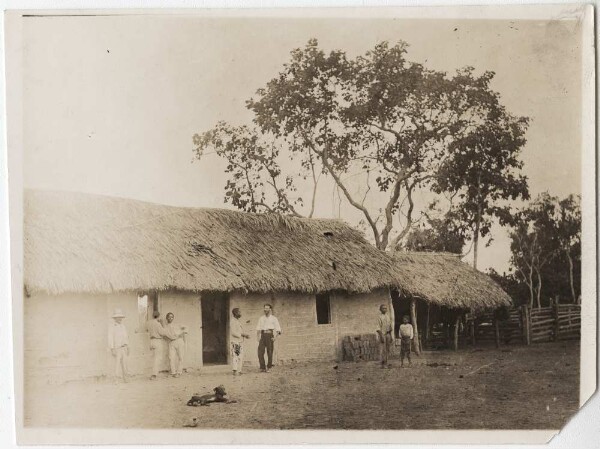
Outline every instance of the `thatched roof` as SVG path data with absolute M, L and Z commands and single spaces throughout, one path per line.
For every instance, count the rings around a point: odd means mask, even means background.
M 361 233 L 338 220 L 300 219 L 274 215 L 252 214 L 226 210 L 173 207 L 132 200 L 76 193 L 26 191 L 24 209 L 24 282 L 28 292 L 44 291 L 53 294 L 68 292 L 90 292 L 103 293 L 117 291 L 173 288 L 194 291 L 208 290 L 223 291 L 235 290 L 260 292 L 283 291 L 319 292 L 333 290 L 364 292 L 396 284 L 393 261 L 366 241 Z
M 461 261 L 458 255 L 447 253 L 408 252 L 396 252 L 393 256 L 396 262 L 396 269 L 398 276 L 401 281 L 399 290 L 407 295 L 419 297 L 424 300 L 445 307 L 477 311 L 511 305 L 511 300 L 507 293 L 494 281 L 490 277 Z

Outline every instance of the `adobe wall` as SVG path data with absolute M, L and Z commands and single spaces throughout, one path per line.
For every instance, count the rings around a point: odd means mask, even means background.
M 123 321 L 128 331 L 130 350 L 129 369 L 132 374 L 151 374 L 152 356 L 149 346 L 150 340 L 145 325 L 139 323 L 137 307 L 137 293 L 128 292 L 105 295 L 79 294 L 46 295 L 36 294 L 24 299 L 24 364 L 29 380 L 41 380 L 45 382 L 57 383 L 91 377 L 114 376 L 114 360 L 108 348 L 108 330 L 112 322 L 111 316 L 116 308 L 120 308 L 126 317 Z M 199 295 L 182 292 L 159 293 L 159 304 L 164 317 L 167 311 L 173 311 L 176 323 L 188 325 L 186 368 L 201 368 L 202 362 L 201 321 Z M 161 351 L 163 360 L 161 369 L 168 370 L 167 352 L 165 343 Z
M 328 361 L 341 360 L 341 341 L 344 336 L 375 332 L 379 304 L 390 302 L 387 290 L 382 289 L 375 292 L 366 294 L 356 294 L 332 293 L 330 302 L 331 316 L 331 324 L 317 324 L 316 305 L 316 295 L 297 293 L 251 294 L 232 293 L 230 297 L 230 310 L 238 306 L 242 312 L 242 323 L 251 338 L 244 343 L 245 365 L 258 366 L 257 351 L 258 343 L 256 333 L 256 326 L 259 318 L 263 313 L 263 304 L 268 303 L 273 305 L 274 314 L 279 320 L 283 333 L 276 342 L 275 353 L 275 363 L 288 363 L 294 361 L 308 361 L 315 360 Z

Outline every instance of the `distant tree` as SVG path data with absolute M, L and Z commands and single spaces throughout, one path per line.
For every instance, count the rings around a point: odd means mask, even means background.
M 581 229 L 581 217 L 578 197 L 571 195 L 562 201 L 544 192 L 517 214 L 512 224 L 511 239 L 511 264 L 524 283 L 529 287 L 531 308 L 536 301 L 537 306 L 541 307 L 542 290 L 545 282 L 549 281 L 550 288 L 546 288 L 548 297 L 564 294 L 565 289 L 559 280 L 567 278 L 567 290 L 575 303 L 580 288 L 574 274 L 576 267 L 579 263 L 581 247 L 580 241 Z M 568 277 L 563 275 L 568 272 Z
M 446 252 L 457 254 L 461 254 L 465 243 L 465 238 L 461 230 L 456 226 L 456 222 L 451 215 L 447 215 L 441 218 L 428 218 L 427 223 L 414 228 L 410 231 L 402 248 L 409 251 L 423 251 Z
M 573 303 L 577 302 L 580 291 L 580 282 L 575 283 L 575 273 L 576 267 L 580 272 L 581 258 L 581 217 L 580 196 L 570 195 L 558 203 L 557 217 L 555 218 L 557 226 L 558 242 L 562 253 L 567 260 L 568 264 L 569 284 L 571 296 Z
M 525 136 L 528 122 L 528 118 L 511 116 L 499 102 L 494 102 L 484 121 L 471 128 L 469 132 L 454 140 L 450 145 L 451 156 L 434 184 L 438 190 L 450 192 L 453 199 L 453 214 L 463 225 L 465 232 L 470 234 L 473 245 L 473 266 L 477 269 L 478 245 L 480 236 L 485 237 L 490 235 L 493 218 L 499 219 L 501 226 L 510 223 L 512 216 L 504 200 L 529 199 L 527 178 L 520 173 L 523 164 L 519 157 L 522 148 L 526 141 Z
M 372 234 L 376 246 L 381 249 L 397 249 L 414 224 L 421 205 L 415 203 L 415 193 L 424 189 L 431 190 L 442 173 L 449 173 L 461 163 L 455 152 L 467 151 L 464 143 L 482 124 L 496 120 L 512 129 L 517 126 L 499 104 L 499 95 L 489 88 L 494 73 L 488 72 L 476 77 L 473 68 L 461 69 L 453 77 L 406 60 L 407 44 L 403 42 L 391 46 L 385 41 L 363 55 L 350 60 L 344 51 L 335 50 L 326 55 L 315 40 L 310 40 L 305 48 L 291 51 L 291 58 L 278 75 L 257 91 L 257 98 L 247 101 L 247 107 L 254 115 L 254 127 L 237 127 L 221 122 L 212 129 L 194 136 L 196 158 L 200 159 L 209 151 L 225 159 L 229 176 L 225 189 L 226 201 L 243 210 L 312 216 L 321 175 L 331 178 L 348 204 L 360 212 Z M 298 195 L 298 183 L 312 182 L 310 205 Z M 297 171 L 283 173 L 281 161 L 284 157 L 297 161 Z M 456 183 L 439 186 L 438 191 L 457 190 Z M 377 201 L 366 203 L 368 195 L 377 195 Z M 363 189 L 356 189 L 357 178 L 363 184 Z M 355 183 L 351 186 L 348 180 L 351 176 Z
M 501 287 L 511 298 L 515 306 L 525 305 L 529 303 L 529 288 L 520 278 L 513 273 L 498 273 L 495 269 L 491 268 L 486 272 L 494 281 L 498 283 Z

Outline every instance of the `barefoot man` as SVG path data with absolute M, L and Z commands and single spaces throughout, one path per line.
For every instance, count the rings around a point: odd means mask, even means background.
M 377 326 L 376 331 L 380 345 L 381 365 L 381 369 L 386 367 L 390 368 L 391 366 L 388 362 L 391 347 L 393 340 L 392 334 L 393 328 L 391 318 L 387 311 L 387 305 L 383 304 L 380 307 L 380 313 L 377 322 Z
M 185 326 L 178 326 L 173 323 L 174 319 L 174 314 L 170 311 L 166 316 L 167 324 L 165 327 L 165 332 L 166 336 L 169 341 L 169 357 L 171 373 L 172 377 L 180 377 L 183 371 L 183 366 L 185 351 L 185 345 L 184 336 L 187 332 Z
M 411 358 L 411 343 L 414 337 L 414 330 L 412 324 L 409 323 L 409 317 L 404 315 L 403 320 L 403 324 L 401 324 L 399 330 L 401 341 L 401 347 L 400 351 L 401 359 L 401 367 L 405 366 L 404 365 L 404 358 L 406 357 L 408 361 L 409 365 L 412 365 Z
M 250 337 L 248 334 L 244 332 L 243 326 L 240 320 L 242 315 L 239 308 L 234 308 L 232 311 L 233 318 L 230 325 L 230 333 L 231 351 L 233 376 L 242 374 L 243 364 L 243 340 Z

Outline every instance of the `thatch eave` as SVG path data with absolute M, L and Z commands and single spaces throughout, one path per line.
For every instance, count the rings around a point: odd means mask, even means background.
M 495 282 L 487 275 L 462 262 L 458 255 L 447 253 L 419 252 L 395 252 L 393 256 L 397 273 L 399 280 L 397 286 L 398 291 L 407 296 L 418 297 L 424 301 L 438 306 L 452 309 L 469 310 L 477 312 L 512 305 L 512 301 L 508 294 Z
M 391 259 L 368 243 L 361 233 L 339 220 L 295 218 L 271 214 L 252 214 L 220 209 L 174 207 L 133 200 L 75 193 L 26 191 L 24 233 L 24 281 L 30 293 L 45 292 L 52 294 L 85 292 L 103 294 L 123 291 L 176 289 L 190 291 L 234 291 L 263 293 L 277 291 L 291 291 L 311 294 L 334 290 L 362 293 L 395 285 L 394 265 Z

